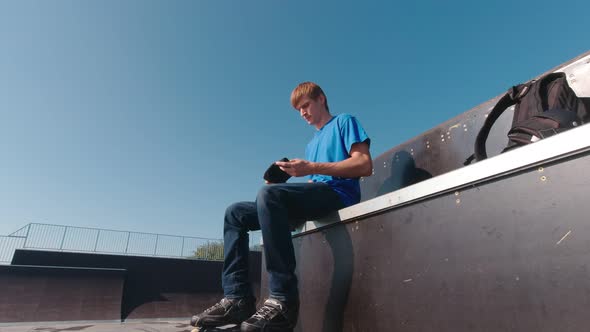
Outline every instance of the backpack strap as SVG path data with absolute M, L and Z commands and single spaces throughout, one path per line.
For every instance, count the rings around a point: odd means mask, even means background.
M 492 126 L 504 111 L 509 107 L 515 104 L 518 99 L 528 92 L 528 86 L 525 86 L 521 89 L 518 88 L 522 86 L 515 86 L 510 89 L 496 104 L 492 110 L 491 110 L 477 136 L 474 148 L 474 156 L 477 161 L 479 161 L 487 158 L 487 156 L 485 144 Z M 515 99 L 515 92 L 517 97 Z M 470 157 L 469 159 L 474 159 Z

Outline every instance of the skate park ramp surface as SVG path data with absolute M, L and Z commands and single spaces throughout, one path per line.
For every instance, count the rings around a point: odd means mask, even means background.
M 44 266 L 0 266 L 0 322 L 66 321 L 95 320 L 108 320 L 121 319 L 121 297 L 126 271 L 121 269 L 71 268 Z
M 190 317 L 195 313 L 203 310 L 219 300 L 223 296 L 220 277 L 223 261 L 207 261 L 186 259 L 128 256 L 86 253 L 41 251 L 37 250 L 19 250 L 15 252 L 12 264 L 41 266 L 46 265 L 65 268 L 108 269 L 125 269 L 125 281 L 123 289 L 117 289 L 120 303 L 116 308 L 116 317 L 122 320 L 135 319 L 175 319 L 181 317 Z M 258 295 L 260 285 L 260 265 L 261 257 L 260 252 L 251 252 L 249 260 L 252 272 L 251 277 L 254 290 Z M 100 320 L 114 318 L 75 317 L 69 316 L 58 319 L 47 318 L 33 319 L 3 319 L 0 305 L 0 322 L 57 321 Z M 20 278 L 13 279 L 13 283 L 20 288 L 25 279 Z M 40 294 L 40 300 L 46 298 Z M 71 312 L 67 310 L 66 315 Z
M 28 323 L 0 324 L 0 332 L 73 332 L 77 331 L 86 332 L 115 332 L 136 331 L 159 332 L 188 332 L 192 331 L 193 327 L 189 325 L 188 319 L 186 320 L 132 320 L 124 322 L 100 322 L 86 321 L 70 322 Z

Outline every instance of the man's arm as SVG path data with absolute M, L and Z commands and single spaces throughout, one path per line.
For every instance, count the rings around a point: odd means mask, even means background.
M 294 159 L 288 162 L 275 162 L 281 169 L 292 176 L 299 177 L 314 174 L 318 174 L 325 175 L 348 178 L 353 178 L 372 175 L 372 159 L 369 150 L 369 145 L 365 142 L 352 144 L 350 152 L 350 157 L 344 160 L 337 162 L 311 162 L 306 160 Z

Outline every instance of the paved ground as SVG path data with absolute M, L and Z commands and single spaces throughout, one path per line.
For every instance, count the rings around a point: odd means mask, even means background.
M 147 320 L 143 321 L 134 321 L 121 323 L 119 322 L 86 322 L 56 323 L 17 323 L 13 325 L 6 323 L 0 324 L 0 332 L 74 332 L 78 331 L 85 332 L 122 332 L 131 331 L 154 332 L 191 332 L 194 328 L 188 324 L 187 320 L 152 321 Z M 215 331 L 232 331 L 232 329 L 218 329 Z

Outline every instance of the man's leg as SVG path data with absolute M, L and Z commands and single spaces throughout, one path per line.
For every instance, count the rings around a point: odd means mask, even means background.
M 248 277 L 249 238 L 248 231 L 260 229 L 255 202 L 240 202 L 232 205 L 227 208 L 224 221 L 224 265 L 222 275 L 222 282 L 225 298 L 237 298 L 254 297 Z
M 266 301 L 264 306 L 253 316 L 242 324 L 242 331 L 260 331 L 262 326 L 270 326 L 278 328 L 292 328 L 296 324 L 299 304 L 297 282 L 295 271 L 296 264 L 291 234 L 291 226 L 290 221 L 300 219 L 316 219 L 327 215 L 332 212 L 344 207 L 339 195 L 326 184 L 322 183 L 291 183 L 270 185 L 263 187 L 258 194 L 256 204 L 264 245 L 264 251 L 266 267 L 269 274 L 270 299 Z
M 234 204 L 227 208 L 224 221 L 224 265 L 222 275 L 222 283 L 225 297 L 219 302 L 198 315 L 192 316 L 191 325 L 196 326 L 218 326 L 233 323 L 238 324 L 250 317 L 255 311 L 255 301 L 248 276 L 249 237 L 247 231 L 259 229 L 256 206 L 255 202 L 242 202 Z

